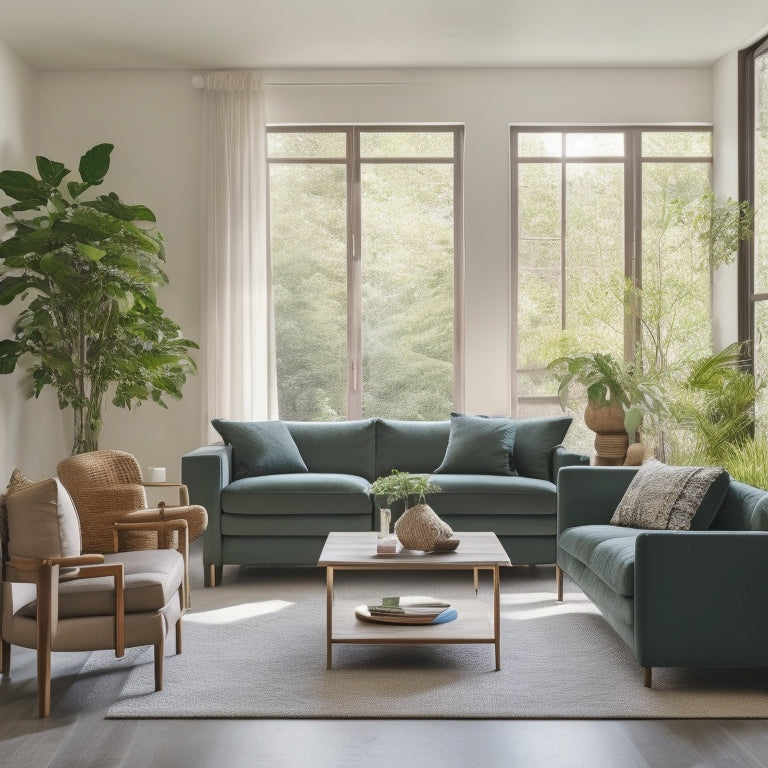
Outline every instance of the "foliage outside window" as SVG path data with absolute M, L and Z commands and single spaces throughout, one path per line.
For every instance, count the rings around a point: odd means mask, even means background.
M 461 264 L 457 217 L 460 206 L 460 164 L 461 130 L 457 128 L 270 128 L 268 134 L 271 253 L 273 275 L 279 411 L 284 420 L 336 420 L 376 416 L 407 419 L 445 419 L 457 404 L 456 382 L 458 378 L 456 344 L 455 275 Z
M 711 130 L 695 128 L 675 129 L 614 128 L 537 129 L 528 127 L 511 130 L 514 292 L 513 338 L 517 363 L 514 405 L 519 416 L 542 415 L 559 411 L 555 384 L 546 363 L 562 355 L 601 352 L 636 360 L 645 370 L 669 371 L 711 352 L 711 258 L 707 239 L 697 236 L 697 227 L 714 202 L 709 194 L 711 171 Z M 573 447 L 588 451 L 593 437 L 579 421 L 569 435 Z

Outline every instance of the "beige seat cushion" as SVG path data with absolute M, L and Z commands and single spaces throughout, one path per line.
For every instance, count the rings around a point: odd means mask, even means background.
M 105 555 L 105 563 L 123 562 L 125 569 L 125 614 L 157 611 L 166 606 L 180 587 L 184 574 L 184 558 L 174 549 L 134 551 Z M 114 608 L 113 578 L 108 577 L 95 578 L 61 582 L 59 589 L 59 619 L 99 615 L 112 615 Z M 36 605 L 34 601 L 20 610 L 23 615 L 35 617 Z

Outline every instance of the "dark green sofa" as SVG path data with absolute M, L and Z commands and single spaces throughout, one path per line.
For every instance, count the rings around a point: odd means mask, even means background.
M 570 577 L 598 607 L 607 621 L 631 649 L 643 669 L 645 686 L 651 687 L 653 667 L 768 667 L 768 613 L 765 609 L 765 591 L 768 580 L 768 493 L 731 479 L 708 530 L 673 531 L 641 530 L 608 524 L 638 468 L 634 467 L 565 467 L 558 476 L 557 565 L 558 600 L 562 600 L 563 573 Z
M 444 460 L 452 422 L 414 422 L 379 419 L 338 422 L 284 422 L 309 471 L 304 473 L 269 474 L 233 479 L 233 452 L 230 444 L 212 444 L 198 448 L 182 456 L 182 480 L 188 486 L 191 502 L 206 507 L 210 519 L 202 542 L 206 584 L 219 582 L 223 564 L 260 565 L 315 565 L 329 531 L 367 531 L 377 529 L 376 500 L 370 495 L 370 482 L 394 469 L 416 473 L 432 473 Z M 512 462 L 514 475 L 442 474 L 433 476 L 442 491 L 429 497 L 430 506 L 455 530 L 488 530 L 496 532 L 514 564 L 555 563 L 556 506 L 555 478 L 561 465 L 587 462 L 587 457 L 566 451 L 560 444 L 571 421 L 567 417 L 517 420 Z

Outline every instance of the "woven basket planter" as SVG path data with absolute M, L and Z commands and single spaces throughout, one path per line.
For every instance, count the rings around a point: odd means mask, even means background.
M 590 402 L 585 409 L 584 418 L 585 423 L 589 428 L 597 433 L 626 433 L 624 425 L 625 414 L 621 405 L 600 405 Z
M 454 531 L 426 504 L 418 504 L 407 509 L 396 522 L 394 530 L 400 542 L 405 549 L 425 551 L 432 551 L 440 540 L 451 538 Z
M 625 413 L 621 405 L 602 405 L 589 402 L 585 410 L 584 417 L 585 424 L 596 433 L 594 444 L 596 455 L 595 463 L 602 466 L 611 465 L 620 465 L 624 463 L 629 443 L 629 438 L 624 426 Z

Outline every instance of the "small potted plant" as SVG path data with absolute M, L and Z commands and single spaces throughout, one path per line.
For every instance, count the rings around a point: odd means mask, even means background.
M 426 502 L 426 494 L 440 492 L 440 487 L 431 481 L 428 476 L 421 474 L 413 474 L 393 469 L 390 474 L 376 479 L 371 485 L 371 492 L 376 496 L 385 497 L 387 506 L 402 500 L 405 510 L 395 524 L 395 532 L 403 547 L 407 549 L 429 551 L 434 550 L 440 543 L 453 537 L 453 530 L 443 521 L 437 515 Z

